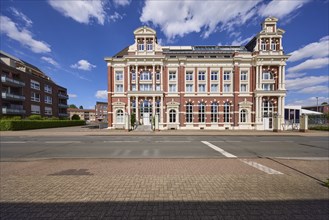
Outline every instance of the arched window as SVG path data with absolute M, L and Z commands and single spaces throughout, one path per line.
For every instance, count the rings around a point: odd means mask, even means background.
M 243 123 L 247 122 L 247 114 L 248 114 L 247 110 L 243 109 L 240 111 L 240 122 Z
M 229 102 L 225 102 L 224 105 L 224 122 L 230 122 L 230 104 Z
M 211 122 L 218 122 L 218 104 L 214 102 L 214 103 L 211 104 Z
M 172 108 L 169 112 L 169 122 L 172 123 L 176 123 L 176 111 L 173 109 Z
M 190 102 L 186 104 L 186 122 L 188 123 L 192 123 L 193 121 L 193 104 Z
M 119 124 L 123 124 L 124 122 L 124 115 L 123 110 L 119 109 L 121 110 L 117 110 L 116 117 L 116 123 Z
M 205 105 L 204 103 L 200 103 L 199 105 L 198 112 L 198 117 L 199 115 L 198 120 L 200 122 L 205 122 Z

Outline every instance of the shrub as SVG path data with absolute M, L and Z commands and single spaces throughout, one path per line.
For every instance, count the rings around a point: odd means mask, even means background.
M 27 118 L 30 120 L 42 120 L 43 118 L 39 115 L 31 115 Z
M 11 130 L 15 131 L 16 130 L 22 130 L 35 129 L 48 128 L 61 127 L 76 126 L 85 125 L 85 121 L 79 120 L 72 121 L 70 120 L 23 120 L 19 121 L 5 120 L 1 120 L 0 123 L 0 130 L 2 131 Z
M 20 120 L 23 118 L 20 116 L 5 116 L 1 117 L 1 120 Z
M 133 112 L 131 115 L 131 125 L 134 129 L 134 127 L 136 120 L 136 116 Z
M 329 131 L 329 125 L 319 125 L 315 126 L 309 127 L 309 130 L 318 130 L 325 131 Z
M 74 120 L 80 120 L 80 116 L 76 114 L 74 114 L 71 119 Z

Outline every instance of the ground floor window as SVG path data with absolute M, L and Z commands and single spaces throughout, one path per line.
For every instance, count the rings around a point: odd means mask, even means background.
M 188 123 L 192 123 L 193 119 L 193 104 L 191 103 L 187 103 L 186 108 L 186 122 Z
M 243 110 L 240 111 L 240 122 L 244 123 L 247 122 L 247 111 L 243 109 Z
M 224 122 L 230 122 L 230 105 L 227 101 L 224 105 Z
M 211 106 L 211 122 L 217 122 L 218 120 L 218 104 L 216 103 L 212 103 Z
M 200 103 L 198 111 L 199 115 L 198 119 L 200 119 L 197 121 L 201 122 L 205 122 L 205 105 L 204 103 Z
M 176 111 L 172 109 L 172 110 L 169 111 L 169 122 L 172 123 L 176 123 Z

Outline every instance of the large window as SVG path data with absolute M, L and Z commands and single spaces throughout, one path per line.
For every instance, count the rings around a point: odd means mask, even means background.
M 47 96 L 46 94 L 45 99 L 45 103 L 50 104 L 52 104 L 52 97 L 51 96 Z
M 52 92 L 52 87 L 48 85 L 45 85 L 44 90 L 45 92 L 51 94 Z
M 240 92 L 247 92 L 247 84 L 241 84 L 240 87 Z
M 223 77 L 224 81 L 229 81 L 231 79 L 230 76 L 230 71 L 225 71 Z
M 198 76 L 198 80 L 203 81 L 205 80 L 205 71 L 199 71 Z
M 123 92 L 123 84 L 116 84 L 115 91 L 116 92 Z
M 218 79 L 218 71 L 212 71 L 211 74 L 211 80 L 213 81 L 217 81 Z
M 172 71 L 170 71 L 169 74 L 169 81 L 175 81 L 176 79 L 176 72 Z
M 176 84 L 169 84 L 169 92 L 177 92 L 177 89 Z
M 169 111 L 169 122 L 172 123 L 176 123 L 176 111 L 172 109 Z
M 247 71 L 241 71 L 240 78 L 241 81 L 246 81 L 248 79 L 247 76 Z
M 262 51 L 266 51 L 266 44 L 265 40 L 262 40 L 261 45 L 261 49 Z
M 211 122 L 218 122 L 218 104 L 214 102 L 214 103 L 211 104 Z
M 188 104 L 187 102 L 186 109 L 186 122 L 188 123 L 192 123 L 193 121 L 193 104 L 189 102 Z
M 40 114 L 40 106 L 38 105 L 31 105 L 31 113 L 34 114 Z
M 147 49 L 148 51 L 152 51 L 153 49 L 153 44 L 151 43 L 147 43 Z
M 33 92 L 31 92 L 31 101 L 40 102 L 40 94 Z
M 273 91 L 274 89 L 274 84 L 267 83 L 263 83 L 265 84 L 262 84 L 262 89 L 265 91 Z
M 152 76 L 151 72 L 145 71 L 141 73 L 140 80 L 152 80 Z
M 224 93 L 229 93 L 231 90 L 231 85 L 229 84 L 224 84 Z
M 272 51 L 276 51 L 277 49 L 277 45 L 275 41 L 276 40 L 272 40 L 271 45 L 271 49 Z
M 117 110 L 116 117 L 116 123 L 119 124 L 123 124 L 124 122 L 124 115 L 123 110 L 119 109 L 121 110 Z
M 121 71 L 117 71 L 116 70 L 115 75 L 117 81 L 122 81 L 123 79 L 123 72 Z
M 186 88 L 185 92 L 188 93 L 194 92 L 193 91 L 193 84 L 186 84 Z
M 186 72 L 186 81 L 193 81 L 193 72 Z
M 229 121 L 230 123 L 230 103 L 226 102 L 225 101 L 224 108 L 224 122 L 228 123 Z
M 263 72 L 262 77 L 263 75 L 262 79 L 265 80 L 269 80 L 273 79 L 273 74 L 269 72 Z
M 152 84 L 140 84 L 140 91 L 152 91 Z
M 211 84 L 211 92 L 218 92 L 218 84 Z
M 240 122 L 243 123 L 247 122 L 247 112 L 248 114 L 247 110 L 243 109 L 240 111 Z
M 50 107 L 45 107 L 45 115 L 52 115 L 52 108 Z
M 201 92 L 206 92 L 206 84 L 199 84 L 198 87 L 198 91 Z
M 199 107 L 198 110 L 198 121 L 202 123 L 205 122 L 205 105 L 204 103 L 200 103 L 198 107 Z
M 156 74 L 156 81 L 160 81 L 161 75 L 160 71 L 159 73 L 158 71 Z
M 136 72 L 132 72 L 131 75 L 131 80 L 134 81 L 136 80 Z
M 40 90 L 40 83 L 36 81 L 32 80 L 31 81 L 31 88 L 38 90 Z

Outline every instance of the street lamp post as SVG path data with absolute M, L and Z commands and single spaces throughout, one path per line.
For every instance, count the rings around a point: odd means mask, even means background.
M 317 113 L 318 111 L 318 97 L 316 97 L 317 101 Z

